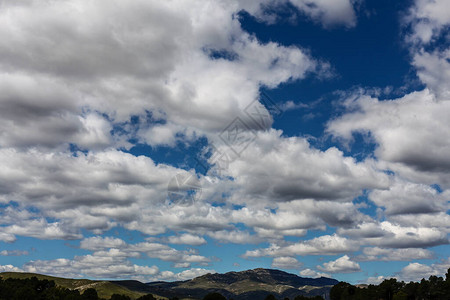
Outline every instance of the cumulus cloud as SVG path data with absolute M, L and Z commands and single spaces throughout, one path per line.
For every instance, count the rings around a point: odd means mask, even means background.
M 173 244 L 183 244 L 192 245 L 196 246 L 206 244 L 206 240 L 202 237 L 194 235 L 187 233 L 185 233 L 178 236 L 169 236 L 167 239 L 168 243 Z
M 193 268 L 188 270 L 187 270 L 177 273 L 175 273 L 171 271 L 165 271 L 161 272 L 158 276 L 154 277 L 153 276 L 154 280 L 175 281 L 181 281 L 191 279 L 200 276 L 208 274 L 213 274 L 217 272 L 214 270 L 205 269 L 199 268 Z
M 297 269 L 301 267 L 302 265 L 303 264 L 296 259 L 292 257 L 275 257 L 272 262 L 272 265 L 270 265 L 274 268 L 285 269 Z
M 417 70 L 417 74 L 421 81 L 427 85 L 427 87 L 442 99 L 446 100 L 450 99 L 450 90 L 448 86 L 448 81 L 450 78 L 450 65 L 449 61 L 450 57 L 450 50 L 447 49 L 442 51 L 436 50 L 429 52 L 421 50 L 414 54 L 412 63 Z
M 222 231 L 217 231 L 208 233 L 209 236 L 213 238 L 219 242 L 224 243 L 246 244 L 253 243 L 258 243 L 262 241 L 262 239 L 245 231 L 241 231 L 235 230 L 231 231 L 225 230 L 220 230 Z
M 128 258 L 131 256 L 123 255 L 111 255 L 111 252 L 98 251 L 91 254 L 80 256 L 75 256 L 73 259 L 61 258 L 50 260 L 36 260 L 25 263 L 22 268 L 13 267 L 9 265 L 1 266 L 1 270 L 19 272 L 30 272 L 65 277 L 72 277 L 77 278 L 89 276 L 95 278 L 111 279 L 124 278 L 133 278 L 137 280 L 147 281 L 162 280 L 187 280 L 208 273 L 214 273 L 216 271 L 199 268 L 194 268 L 183 271 L 179 273 L 174 273 L 170 271 L 162 271 L 156 266 L 152 266 L 133 264 Z
M 188 172 L 165 165 L 156 165 L 149 157 L 138 157 L 119 151 L 113 150 L 104 152 L 84 154 L 80 152 L 75 157 L 69 154 L 55 153 L 51 154 L 35 150 L 20 152 L 13 149 L 0 149 L 0 160 L 3 166 L 0 172 L 1 184 L 3 188 L 3 197 L 13 197 L 24 205 L 38 207 L 45 216 L 63 220 L 62 222 L 47 223 L 44 219 L 38 220 L 36 215 L 18 219 L 11 217 L 7 223 L 16 223 L 6 227 L 5 232 L 13 234 L 47 238 L 81 238 L 77 231 L 81 228 L 92 230 L 107 230 L 115 225 L 114 221 L 125 222 L 130 222 L 137 219 L 143 212 L 139 207 L 145 207 L 150 210 L 154 207 L 165 205 L 167 192 L 167 184 L 171 178 L 177 174 L 188 174 Z M 19 212 L 12 212 L 21 208 L 11 209 L 5 212 L 18 216 Z
M 117 278 L 130 277 L 139 275 L 143 275 L 149 277 L 159 273 L 159 269 L 155 266 L 141 266 L 133 264 L 121 257 L 103 257 L 96 255 L 87 255 L 85 256 L 77 256 L 73 259 L 63 259 L 63 258 L 51 260 L 39 260 L 26 263 L 22 268 L 27 272 L 46 274 L 55 276 L 70 277 L 74 277 L 78 278 L 84 276 L 88 276 L 96 278 Z
M 247 236 L 234 232 L 225 234 L 224 229 L 234 228 L 229 223 L 230 210 L 210 207 L 186 209 L 157 207 L 166 201 L 167 182 L 177 174 L 187 172 L 170 166 L 156 163 L 150 158 L 136 157 L 113 148 L 131 148 L 130 139 L 151 145 L 173 145 L 177 141 L 193 139 L 205 135 L 212 138 L 237 116 L 247 123 L 254 122 L 243 110 L 258 99 L 260 86 L 275 87 L 283 82 L 305 78 L 310 73 L 327 75 L 328 65 L 313 58 L 301 48 L 281 45 L 273 42 L 262 43 L 242 29 L 237 18 L 231 17 L 244 8 L 251 13 L 261 8 L 260 2 L 250 5 L 235 1 L 226 6 L 216 2 L 205 6 L 203 1 L 181 1 L 173 6 L 163 2 L 150 3 L 143 1 L 129 2 L 118 0 L 107 3 L 83 3 L 76 1 L 62 1 L 44 5 L 38 2 L 24 2 L 17 5 L 5 4 L 0 16 L 0 36 L 4 37 L 0 43 L 1 86 L 0 109 L 0 164 L 0 199 L 6 203 L 13 199 L 24 206 L 34 206 L 41 210 L 41 216 L 30 216 L 18 225 L 12 218 L 0 238 L 9 242 L 14 241 L 16 235 L 70 239 L 81 238 L 81 228 L 98 234 L 119 225 L 148 234 L 164 233 L 168 228 L 175 230 L 186 228 L 203 231 L 208 227 L 222 241 L 240 242 Z M 324 21 L 324 25 L 346 21 L 340 17 L 334 21 L 329 11 L 337 6 L 320 2 L 317 9 L 302 8 L 307 14 Z M 260 228 L 264 235 L 290 234 L 303 235 L 305 230 L 288 225 L 286 229 Z M 231 53 L 237 58 L 215 57 L 213 53 Z M 338 6 L 349 12 L 351 8 L 343 1 Z M 45 218 L 55 219 L 59 222 L 46 223 Z M 198 15 L 199 8 L 206 9 L 202 14 Z M 270 128 L 270 119 L 263 129 Z M 338 151 L 329 158 L 341 155 Z M 31 219 L 42 217 L 39 222 Z M 17 211 L 25 211 L 21 206 Z
M 58 222 L 48 223 L 46 219 L 42 218 L 34 220 L 24 220 L 8 226 L 5 226 L 3 229 L 6 234 L 34 237 L 41 239 L 61 239 L 72 240 L 81 238 L 83 236 L 75 228 L 75 230 L 65 224 Z
M 0 265 L 0 272 L 25 272 L 20 268 L 16 267 L 12 265 Z
M 231 162 L 225 174 L 234 177 L 234 185 L 239 185 L 241 190 L 235 197 L 239 204 L 250 202 L 260 202 L 266 200 L 282 202 L 303 199 L 328 200 L 350 201 L 360 193 L 362 189 L 381 188 L 387 187 L 388 181 L 386 175 L 379 172 L 374 168 L 373 162 L 369 161 L 358 163 L 351 157 L 345 157 L 341 151 L 333 147 L 323 151 L 312 148 L 306 139 L 297 137 L 286 138 L 281 136 L 281 131 L 272 130 L 265 132 L 260 132 L 256 138 L 241 154 L 240 158 Z
M 322 23 L 323 27 L 328 27 L 336 25 L 343 25 L 347 27 L 351 27 L 355 26 L 356 22 L 356 16 L 353 4 L 356 1 L 344 0 L 331 1 L 321 0 L 312 1 L 310 0 L 290 0 L 290 2 L 302 12 L 316 21 Z
M 445 8 L 447 4 L 445 0 L 416 0 L 403 19 L 403 24 L 407 29 L 405 39 L 410 49 L 411 55 L 413 59 L 412 64 L 417 70 L 417 74 L 421 81 L 440 98 L 448 101 L 450 94 L 450 90 L 447 83 L 450 78 L 449 50 L 448 47 L 437 46 L 435 42 L 441 38 L 447 39 L 449 24 L 450 26 L 450 15 Z
M 176 267 L 189 267 L 193 264 L 202 265 L 208 265 L 211 259 L 198 254 L 199 253 L 195 249 L 185 250 L 178 250 L 162 243 L 150 242 L 142 242 L 133 244 L 129 244 L 119 238 L 95 236 L 96 237 L 85 238 L 80 243 L 80 248 L 95 251 L 93 255 L 100 257 L 120 258 L 124 259 L 133 257 L 134 258 L 142 258 L 144 255 L 151 258 L 156 258 L 165 261 L 173 262 Z M 187 244 L 192 246 L 204 244 L 205 240 L 199 237 L 187 234 L 178 237 L 174 236 L 167 238 L 167 242 L 172 243 Z
M 152 145 L 172 145 L 178 134 L 191 135 L 195 130 L 202 134 L 220 130 L 245 107 L 257 98 L 260 84 L 274 87 L 284 81 L 303 78 L 310 72 L 320 71 L 321 64 L 307 55 L 305 51 L 293 46 L 287 47 L 271 42 L 264 44 L 242 30 L 238 19 L 231 17 L 243 8 L 237 0 L 226 5 L 216 2 L 207 5 L 202 1 L 179 1 L 173 3 L 137 1 L 132 3 L 117 0 L 112 2 L 84 3 L 77 1 L 55 2 L 47 5 L 37 2 L 25 2 L 20 5 L 6 5 L 0 16 L 2 41 L 0 45 L 3 91 L 0 103 L 3 130 L 0 139 L 1 146 L 40 146 L 53 147 L 67 143 L 73 143 L 85 147 L 104 147 L 119 142 L 111 134 L 112 125 L 128 125 L 123 128 L 128 134 L 132 116 L 140 116 L 137 131 L 137 138 Z M 235 54 L 239 59 L 235 61 L 210 57 L 213 51 L 226 51 Z M 152 121 L 163 119 L 166 123 L 155 125 Z M 152 116 L 148 121 L 148 112 Z M 183 128 L 190 128 L 187 133 Z
M 440 35 L 442 31 L 450 24 L 450 15 L 446 9 L 448 3 L 444 0 L 416 0 L 405 17 L 405 23 L 411 26 L 411 32 L 408 33 L 407 40 L 414 43 L 422 43 L 427 44 Z
M 302 270 L 298 273 L 302 276 L 309 277 L 313 278 L 326 277 L 330 278 L 331 276 L 330 275 L 326 273 L 318 272 L 315 270 L 313 270 L 308 268 L 303 270 Z
M 447 211 L 449 207 L 446 193 L 438 193 L 438 191 L 430 186 L 422 184 L 417 184 L 410 182 L 406 182 L 396 179 L 387 190 L 375 190 L 370 193 L 369 198 L 372 201 L 379 207 L 385 207 L 385 213 L 389 215 L 408 214 L 420 214 L 435 213 L 443 211 Z
M 95 237 L 92 237 L 86 238 L 80 241 L 80 249 L 95 250 L 99 250 L 107 248 L 123 248 L 127 246 L 126 242 L 119 238 L 94 236 Z
M 15 241 L 16 239 L 15 235 L 10 233 L 0 232 L 0 240 L 5 242 L 9 242 L 10 243 Z
M 447 259 L 430 265 L 421 264 L 416 262 L 409 263 L 408 265 L 404 267 L 398 275 L 402 280 L 407 281 L 417 281 L 423 278 L 428 279 L 431 275 L 438 276 L 444 276 L 446 272 L 450 266 L 450 261 L 447 257 Z
M 377 285 L 384 281 L 385 279 L 389 279 L 381 275 L 378 276 L 370 277 L 368 277 L 365 283 L 368 284 Z
M 345 255 L 335 260 L 325 263 L 321 266 L 317 266 L 318 269 L 325 272 L 334 273 L 348 273 L 357 272 L 361 271 L 359 264 L 351 260 L 350 259 L 347 255 Z
M 444 176 L 449 172 L 448 154 L 450 149 L 449 139 L 449 133 L 446 129 L 450 124 L 446 113 L 450 108 L 450 101 L 438 101 L 434 94 L 427 89 L 422 91 L 410 93 L 399 99 L 383 101 L 364 95 L 358 95 L 345 101 L 345 107 L 349 112 L 328 123 L 327 131 L 337 137 L 351 140 L 353 133 L 359 132 L 365 134 L 369 133 L 377 145 L 375 154 L 381 161 L 378 167 L 392 170 L 397 174 L 412 181 L 431 184 L 438 183 L 445 187 L 449 187 L 448 176 Z
M 418 248 L 429 247 L 439 245 L 448 244 L 448 239 L 446 231 L 434 227 L 430 228 L 417 226 L 402 226 L 388 221 L 384 221 L 380 223 L 374 223 L 368 226 L 364 224 L 359 225 L 355 228 L 351 228 L 347 229 L 343 228 L 338 229 L 338 233 L 345 236 L 346 235 L 358 239 L 362 243 L 374 246 L 396 248 Z M 374 233 L 367 231 L 374 227 Z
M 330 255 L 348 252 L 356 251 L 359 247 L 358 243 L 337 235 L 323 235 L 310 240 L 283 246 L 273 244 L 268 248 L 252 250 L 247 250 L 243 257 L 248 258 L 252 257 L 271 256 L 284 256 L 307 255 Z
M 166 245 L 158 243 L 144 242 L 135 244 L 131 244 L 127 247 L 127 251 L 134 252 L 138 252 L 145 253 L 148 257 L 160 259 L 164 261 L 177 262 L 175 263 L 182 262 L 195 263 L 199 264 L 206 265 L 210 262 L 209 258 L 200 255 L 195 251 L 183 251 L 177 250 Z
M 28 255 L 29 253 L 28 251 L 18 250 L 2 250 L 1 252 L 0 250 L 0 255 L 3 256 L 19 256 Z
M 440 231 L 450 233 L 449 221 L 450 223 L 450 215 L 445 212 L 438 212 L 440 213 L 435 213 L 408 215 L 399 215 L 393 216 L 389 219 L 403 226 L 410 227 L 420 226 L 427 228 L 434 228 L 440 230 Z
M 411 58 L 419 77 L 429 88 L 391 101 L 383 101 L 364 95 L 358 95 L 344 102 L 345 113 L 328 124 L 328 133 L 351 141 L 354 132 L 369 133 L 377 145 L 374 159 L 356 160 L 335 147 L 324 150 L 315 149 L 304 137 L 286 137 L 281 130 L 272 129 L 273 119 L 259 100 L 261 87 L 271 88 L 310 76 L 325 77 L 330 75 L 329 64 L 311 56 L 310 52 L 294 45 L 285 46 L 275 42 L 262 42 L 242 28 L 237 15 L 243 10 L 265 22 L 276 21 L 276 16 L 265 14 L 288 3 L 306 17 L 328 29 L 337 26 L 352 27 L 356 25 L 356 0 L 229 1 L 225 4 L 215 1 L 130 1 L 120 0 L 89 2 L 65 0 L 46 3 L 36 1 L 4 2 L 0 14 L 0 202 L 1 241 L 12 243 L 19 235 L 41 239 L 80 239 L 80 249 L 94 251 L 88 255 L 57 259 L 32 261 L 19 268 L 10 265 L 0 266 L 0 270 L 22 270 L 62 276 L 109 278 L 121 277 L 169 280 L 183 280 L 214 271 L 199 268 L 211 264 L 211 259 L 194 250 L 178 250 L 168 245 L 205 245 L 205 235 L 220 243 L 243 244 L 269 242 L 271 247 L 246 251 L 243 257 L 271 256 L 275 267 L 301 267 L 295 255 L 333 255 L 356 251 L 365 246 L 363 252 L 368 260 L 430 259 L 432 253 L 422 248 L 448 243 L 449 224 L 448 205 L 449 172 L 448 95 L 448 50 L 427 51 L 424 47 L 442 34 L 449 21 L 442 9 L 443 1 L 417 0 L 404 21 L 411 29 L 406 38 L 413 47 Z M 176 175 L 196 176 L 195 172 L 160 163 L 148 157 L 132 155 L 126 152 L 137 143 L 153 147 L 172 147 L 204 137 L 220 151 L 238 152 L 223 170 L 212 157 L 209 161 L 213 166 L 205 176 L 199 176 L 204 197 L 188 207 L 167 204 L 167 184 Z M 117 237 L 91 236 L 83 239 L 84 231 L 99 235 L 115 226 L 149 235 L 171 234 L 130 245 Z M 365 215 L 353 201 L 365 192 L 376 206 L 384 209 L 386 220 L 378 222 Z M 344 256 L 319 267 L 328 273 L 359 270 L 357 263 Z M 130 262 L 143 257 L 165 261 L 177 268 L 194 268 L 177 273 Z M 311 229 L 324 229 L 328 227 L 340 227 L 337 234 L 286 243 L 284 236 L 302 237 Z M 236 130 L 252 142 L 236 150 L 242 140 L 224 142 L 224 128 Z M 248 110 L 255 107 L 266 118 L 260 124 Z M 300 274 L 315 276 L 324 274 L 306 268 Z M 294 109 L 300 106 L 289 102 L 280 106 L 283 110 Z M 18 252 L 3 250 L 0 255 L 13 255 Z M 396 175 L 388 175 L 380 170 L 393 170 Z M 239 120 L 240 124 L 233 128 L 231 120 Z M 444 191 L 430 186 L 437 183 Z
M 420 259 L 431 259 L 434 255 L 432 251 L 426 249 L 416 248 L 411 248 L 395 249 L 389 248 L 371 247 L 367 247 L 363 249 L 364 256 L 358 259 L 362 261 L 368 260 L 369 261 L 408 261 Z

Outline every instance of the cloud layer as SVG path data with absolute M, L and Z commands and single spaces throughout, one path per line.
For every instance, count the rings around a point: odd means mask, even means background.
M 1 2 L 0 18 L 0 241 L 9 247 L 0 251 L 1 256 L 34 257 L 20 266 L 0 264 L 0 271 L 23 271 L 65 276 L 101 278 L 133 278 L 141 280 L 183 280 L 213 271 L 222 255 L 210 255 L 212 247 L 240 249 L 235 258 L 247 260 L 269 257 L 274 268 L 299 270 L 300 275 L 313 277 L 362 271 L 366 261 L 410 261 L 399 273 L 404 279 L 440 274 L 448 262 L 440 260 L 428 266 L 411 260 L 438 259 L 431 248 L 448 244 L 449 223 L 450 154 L 449 49 L 435 45 L 446 35 L 450 20 L 443 1 L 418 0 L 403 14 L 403 44 L 408 47 L 412 65 L 424 87 L 394 99 L 379 99 L 370 88 L 335 93 L 338 111 L 326 122 L 324 136 L 311 138 L 301 133 L 289 136 L 274 124 L 276 116 L 300 105 L 288 100 L 270 107 L 264 105 L 262 89 L 275 89 L 300 80 L 327 80 L 334 75 L 332 63 L 314 55 L 314 51 L 298 44 L 285 45 L 274 41 L 262 41 L 242 27 L 243 10 L 265 27 L 276 24 L 284 13 L 305 20 L 324 31 L 338 30 L 349 31 L 358 26 L 359 1 L 290 0 L 232 1 L 175 0 L 169 1 L 121 0 L 86 2 L 75 0 Z M 35 258 L 33 250 L 8 248 L 23 237 L 39 244 L 46 240 L 69 240 L 79 253 L 46 259 Z M 167 196 L 168 184 L 178 178 L 192 178 L 199 187 L 189 205 L 180 205 Z M 355 159 L 352 147 L 358 135 L 363 135 L 366 148 L 375 145 L 374 153 L 363 159 Z M 198 142 L 203 144 L 180 163 L 170 160 L 171 153 L 181 152 Z M 122 236 L 111 236 L 114 230 L 140 236 L 132 243 Z M 316 268 L 302 260 L 311 257 L 326 257 Z M 194 191 L 185 186 L 171 192 L 177 195 Z M 150 150 L 144 155 L 134 155 L 140 146 Z M 204 159 L 194 166 L 187 163 L 192 157 Z M 324 148 L 313 141 L 328 139 Z

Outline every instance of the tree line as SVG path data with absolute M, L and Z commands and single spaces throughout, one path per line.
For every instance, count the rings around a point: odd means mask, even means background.
M 330 299 L 333 300 L 450 300 L 450 267 L 446 274 L 446 278 L 434 276 L 430 276 L 428 280 L 423 279 L 419 282 L 412 282 L 406 283 L 393 278 L 385 280 L 378 285 L 369 285 L 365 287 L 358 287 L 342 281 L 333 287 L 330 292 Z
M 428 280 L 423 279 L 419 282 L 412 282 L 406 283 L 393 278 L 385 280 L 378 285 L 359 286 L 355 286 L 345 282 L 341 282 L 332 287 L 330 291 L 330 300 L 450 300 L 450 267 L 446 274 L 446 278 L 434 276 L 430 276 Z M 82 292 L 62 287 L 56 285 L 54 281 L 45 279 L 40 280 L 35 277 L 23 279 L 8 278 L 4 280 L 0 278 L 0 300 L 104 300 L 98 296 L 96 289 L 89 288 Z M 202 300 L 227 300 L 224 296 L 217 292 L 213 292 L 205 296 Z M 323 300 L 321 296 L 309 297 L 300 295 L 292 300 Z M 109 300 L 131 300 L 131 298 L 125 295 L 114 294 Z M 153 295 L 149 294 L 140 297 L 136 300 L 157 300 Z M 264 300 L 278 300 L 272 295 L 267 295 Z M 169 300 L 179 300 L 176 296 Z M 289 300 L 289 298 L 285 298 L 282 300 Z
M 0 300 L 107 300 L 99 297 L 97 291 L 93 288 L 89 288 L 81 292 L 75 289 L 70 289 L 56 285 L 54 281 L 45 279 L 40 280 L 33 276 L 34 277 L 22 279 L 14 278 L 2 279 L 0 276 Z M 212 292 L 203 297 L 203 300 L 227 300 L 224 296 L 216 292 Z M 109 300 L 132 300 L 129 296 L 116 294 L 113 294 Z M 293 300 L 323 300 L 323 298 L 319 296 L 311 298 L 302 296 L 298 296 Z M 147 294 L 135 300 L 159 300 L 151 294 Z M 276 300 L 276 298 L 272 295 L 268 295 L 264 300 Z M 181 300 L 177 297 L 174 297 L 168 300 Z M 284 300 L 289 300 L 288 298 L 284 298 Z
M 0 277 L 0 300 L 104 300 L 99 297 L 96 290 L 92 288 L 85 289 L 81 294 L 79 290 L 73 290 L 63 287 L 57 286 L 53 280 L 48 280 L 46 279 L 40 280 L 34 277 L 23 279 L 9 278 L 4 280 Z M 114 300 L 132 300 L 128 296 L 115 294 L 109 299 Z M 150 293 L 149 295 L 144 295 L 136 300 L 156 300 Z

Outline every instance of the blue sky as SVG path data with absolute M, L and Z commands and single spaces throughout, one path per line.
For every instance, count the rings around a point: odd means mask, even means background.
M 405 281 L 444 275 L 449 266 L 450 129 L 450 57 L 449 38 L 450 10 L 445 0 L 388 1 L 352 0 L 164 1 L 63 1 L 18 1 L 3 4 L 0 13 L 0 271 L 26 271 L 68 277 L 81 277 L 97 279 L 183 280 L 211 272 L 237 271 L 260 267 L 281 269 L 304 277 L 326 276 L 354 283 L 377 283 L 392 276 Z

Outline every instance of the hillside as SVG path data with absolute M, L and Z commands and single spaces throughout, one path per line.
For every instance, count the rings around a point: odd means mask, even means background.
M 327 297 L 332 286 L 339 282 L 329 278 L 318 278 L 316 279 L 300 277 L 296 275 L 277 270 L 265 269 L 255 269 L 238 272 L 230 272 L 223 274 L 207 274 L 187 281 L 175 282 L 156 282 L 147 284 L 148 287 L 147 292 L 163 295 L 167 297 L 171 297 L 176 295 L 186 297 L 200 299 L 209 292 L 218 292 L 229 298 L 239 300 L 264 299 L 268 294 L 273 294 L 278 298 L 288 297 L 292 299 L 298 295 L 313 296 L 318 295 Z
M 133 299 L 150 293 L 161 299 L 176 297 L 183 299 L 201 299 L 210 292 L 218 292 L 229 299 L 240 300 L 248 300 L 263 299 L 271 293 L 279 299 L 288 298 L 292 299 L 299 295 L 312 296 L 319 295 L 327 299 L 332 286 L 339 282 L 336 280 L 322 277 L 317 279 L 300 277 L 296 275 L 277 270 L 259 268 L 257 269 L 238 272 L 230 272 L 223 274 L 208 274 L 184 281 L 168 282 L 156 282 L 144 283 L 133 280 L 111 281 L 100 281 L 84 279 L 70 279 L 30 273 L 16 273 L 10 272 L 0 273 L 1 278 L 17 278 L 21 279 L 33 277 L 55 281 L 56 285 L 67 288 L 83 291 L 88 288 L 95 288 L 101 298 L 109 299 L 113 293 L 126 295 Z
M 70 289 L 76 289 L 82 292 L 88 288 L 92 288 L 96 289 L 98 294 L 100 298 L 108 299 L 114 294 L 119 294 L 126 295 L 133 299 L 135 299 L 145 294 L 137 291 L 133 291 L 123 286 L 107 281 L 99 281 L 84 279 L 71 279 L 44 275 L 32 273 L 25 273 L 7 272 L 3 272 L 5 273 L 0 273 L 0 277 L 4 279 L 11 278 L 23 279 L 27 278 L 36 277 L 41 280 L 45 279 L 49 280 L 53 280 L 57 286 L 59 286 Z

